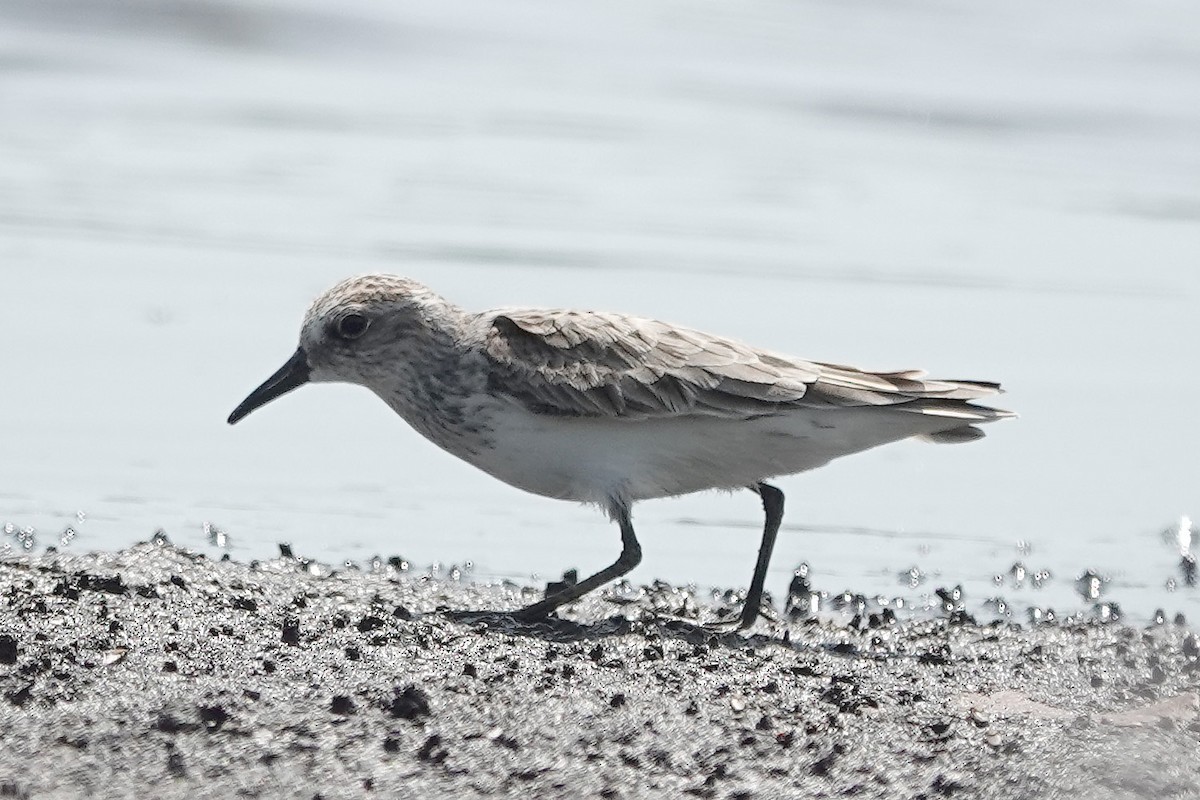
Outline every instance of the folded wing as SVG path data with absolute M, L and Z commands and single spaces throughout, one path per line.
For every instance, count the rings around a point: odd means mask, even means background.
M 966 401 L 997 394 L 1000 386 L 990 382 L 927 379 L 922 371 L 868 372 L 846 366 L 805 361 L 753 348 L 738 342 L 653 320 L 609 313 L 556 310 L 503 310 L 489 313 L 483 349 L 490 364 L 490 389 L 514 397 L 535 413 L 562 416 L 613 417 L 634 419 L 683 414 L 697 414 L 731 418 L 744 418 L 783 413 L 794 407 L 827 408 L 866 406 L 893 406 L 907 411 L 962 419 L 964 424 L 1011 416 L 1009 412 L 973 405 Z

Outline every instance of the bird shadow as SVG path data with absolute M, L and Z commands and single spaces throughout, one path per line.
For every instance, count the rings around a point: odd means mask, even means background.
M 629 634 L 654 632 L 661 636 L 668 637 L 699 645 L 736 647 L 778 645 L 787 643 L 778 635 L 715 628 L 698 622 L 666 615 L 650 614 L 633 619 L 622 614 L 582 622 L 553 616 L 532 620 L 522 618 L 519 613 L 487 610 L 441 610 L 434 613 L 459 623 L 494 630 L 504 634 L 559 643 L 597 641 Z
M 620 613 L 610 616 L 579 621 L 552 616 L 532 620 L 521 618 L 519 613 L 489 610 L 451 610 L 444 608 L 427 613 L 472 627 L 478 631 L 490 630 L 506 635 L 559 644 L 591 642 L 597 644 L 631 634 L 670 639 L 710 649 L 735 650 L 777 648 L 793 652 L 821 654 L 848 661 L 889 662 L 913 657 L 902 653 L 878 652 L 815 631 L 774 616 L 765 617 L 754 628 L 742 630 L 720 623 L 713 625 L 643 608 L 641 617 L 631 617 Z

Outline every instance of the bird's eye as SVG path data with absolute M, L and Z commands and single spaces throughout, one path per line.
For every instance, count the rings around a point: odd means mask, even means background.
M 361 337 L 366 331 L 369 326 L 369 319 L 363 314 L 352 313 L 340 318 L 337 322 L 334 329 L 337 336 L 345 340 L 352 340 Z

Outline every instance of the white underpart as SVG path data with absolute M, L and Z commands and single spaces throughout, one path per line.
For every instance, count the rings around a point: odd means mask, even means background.
M 815 469 L 838 457 L 913 436 L 961 427 L 961 420 L 885 408 L 798 409 L 776 416 L 742 420 L 693 415 L 635 421 L 609 418 L 556 417 L 532 414 L 516 404 L 500 402 L 488 410 L 491 446 L 464 458 L 480 469 L 513 486 L 542 496 L 607 505 L 686 494 L 705 490 L 742 488 L 768 478 Z

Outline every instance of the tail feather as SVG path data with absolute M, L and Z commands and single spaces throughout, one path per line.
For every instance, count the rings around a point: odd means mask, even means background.
M 924 398 L 905 403 L 897 406 L 903 410 L 933 416 L 984 422 L 1017 416 L 1014 412 L 985 406 L 977 405 L 959 400 L 939 398 Z
M 986 435 L 984 431 L 971 425 L 965 425 L 951 429 L 918 436 L 917 438 L 927 442 L 942 444 L 953 444 L 970 442 L 982 438 Z

